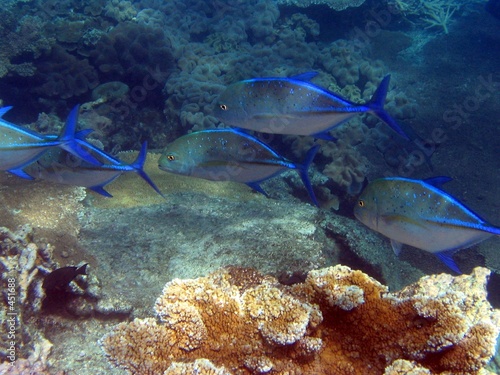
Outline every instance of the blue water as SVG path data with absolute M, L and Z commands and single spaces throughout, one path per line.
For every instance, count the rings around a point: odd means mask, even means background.
M 369 181 L 382 176 L 421 178 L 443 175 L 453 177 L 446 190 L 492 224 L 500 227 L 500 20 L 486 10 L 484 1 L 464 1 L 443 9 L 425 7 L 431 1 L 411 0 L 405 2 L 368 0 L 361 6 L 338 10 L 322 5 L 303 7 L 278 3 L 274 0 L 205 0 L 79 1 L 33 0 L 0 2 L 0 104 L 13 106 L 6 119 L 43 133 L 58 133 L 65 117 L 76 104 L 81 104 L 80 127 L 93 129 L 92 137 L 107 152 L 114 154 L 123 150 L 139 150 L 145 140 L 151 150 L 161 150 L 176 138 L 193 131 L 225 126 L 213 115 L 218 96 L 230 83 L 254 77 L 285 77 L 311 71 L 320 73 L 312 82 L 357 103 L 368 101 L 385 74 L 391 74 L 391 83 L 385 107 L 411 138 L 406 141 L 371 115 L 358 116 L 332 132 L 339 142 L 320 141 L 322 146 L 315 160 L 311 178 L 323 210 L 353 220 L 352 207 L 360 191 Z M 489 285 L 489 300 L 496 308 L 500 307 L 500 273 L 499 240 L 495 238 L 480 246 L 456 254 L 457 262 L 467 274 L 475 266 L 486 266 L 494 272 Z M 278 152 L 293 161 L 301 161 L 313 142 L 312 138 L 271 134 L 258 136 Z M 272 199 L 299 205 L 308 204 L 308 195 L 297 177 L 286 176 L 266 185 Z M 408 262 L 423 275 L 448 271 L 443 265 L 433 263 L 433 258 L 408 252 L 395 261 Z M 377 274 L 377 265 L 345 256 L 350 267 L 357 267 L 391 285 L 401 285 L 388 276 Z M 265 258 L 258 266 L 276 274 L 283 270 L 265 266 Z M 108 265 L 116 261 L 116 253 L 103 255 Z M 58 263 L 63 266 L 75 261 L 61 258 Z M 245 258 L 244 253 L 232 255 L 232 260 Z M 86 240 L 99 241 L 94 231 Z M 88 255 L 99 261 L 99 254 L 89 251 Z M 186 225 L 197 225 L 185 218 Z M 161 259 L 158 249 L 153 258 Z M 244 243 L 246 236 L 234 240 Z

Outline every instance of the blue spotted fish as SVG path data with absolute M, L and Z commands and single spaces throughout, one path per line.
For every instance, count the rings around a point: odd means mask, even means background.
M 236 129 L 217 129 L 215 130 L 205 130 L 191 133 L 178 138 L 164 149 L 159 160 L 159 168 L 164 171 L 216 181 L 234 181 L 246 184 L 257 191 L 267 195 L 259 185 L 262 182 L 279 174 L 288 169 L 294 169 L 298 171 L 314 204 L 318 204 L 308 177 L 307 170 L 320 146 L 313 146 L 309 151 L 303 164 L 296 164 L 281 156 L 264 143 L 252 136 Z
M 395 177 L 376 179 L 368 185 L 361 194 L 357 205 L 354 210 L 354 214 L 357 219 L 370 228 L 386 236 L 390 239 L 393 250 L 398 255 L 403 244 L 412 246 L 434 254 L 451 269 L 459 274 L 461 272 L 451 256 L 458 250 L 470 247 L 494 235 L 500 235 L 500 228 L 488 223 L 454 198 L 439 188 L 441 184 L 450 180 L 446 177 L 438 177 L 426 180 L 418 180 Z
M 35 162 L 24 168 L 24 172 L 31 177 L 68 185 L 81 186 L 88 188 L 106 197 L 113 196 L 103 188 L 113 181 L 124 173 L 131 172 L 135 172 L 145 180 L 157 193 L 163 197 L 163 194 L 146 173 L 143 168 L 147 155 L 147 142 L 144 142 L 137 158 L 133 163 L 129 164 L 124 163 L 101 150 L 91 144 L 79 139 L 79 144 L 94 158 L 99 161 L 99 165 L 95 165 L 75 157 L 63 149 L 57 148 L 51 149 L 46 152 Z M 76 135 L 80 138 L 83 134 L 79 133 Z
M 387 124 L 396 132 L 405 139 L 409 139 L 397 123 L 384 109 L 384 105 L 390 81 L 390 74 L 383 79 L 370 101 L 363 104 L 357 104 L 310 82 L 317 74 L 315 71 L 287 78 L 280 77 L 256 78 L 237 82 L 228 86 L 218 99 L 215 116 L 227 125 L 267 133 L 297 135 L 309 135 L 322 139 L 330 140 L 334 139 L 328 132 L 357 115 L 365 113 L 371 113 Z
M 0 170 L 8 171 L 23 178 L 31 178 L 24 173 L 22 169 L 39 158 L 45 152 L 49 149 L 55 147 L 59 147 L 76 156 L 92 164 L 98 164 L 98 161 L 94 158 L 80 146 L 75 137 L 76 122 L 75 117 L 78 113 L 78 106 L 72 110 L 60 135 L 59 136 L 41 135 L 30 130 L 19 127 L 1 118 L 13 107 L 6 107 L 0 108 Z

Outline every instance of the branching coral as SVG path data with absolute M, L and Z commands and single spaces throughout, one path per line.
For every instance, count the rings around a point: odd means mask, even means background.
M 427 28 L 434 27 L 442 28 L 447 35 L 448 31 L 448 27 L 453 15 L 464 3 L 456 0 L 390 0 L 389 4 L 402 13 L 407 16 L 416 16 L 421 18 L 425 22 L 429 24 Z
M 289 287 L 278 284 L 276 280 L 248 269 L 228 268 L 198 279 L 170 281 L 165 287 L 155 306 L 157 319 L 148 318 L 120 324 L 102 338 L 101 345 L 113 364 L 126 368 L 133 374 L 185 373 L 171 371 L 178 361 L 190 366 L 198 366 L 200 357 L 207 366 L 224 366 L 205 373 L 240 374 L 281 374 L 285 373 L 318 374 L 414 374 L 479 374 L 494 352 L 496 339 L 500 330 L 500 311 L 492 309 L 486 298 L 485 286 L 489 273 L 488 269 L 476 268 L 471 275 L 455 277 L 445 274 L 425 277 L 397 293 L 389 293 L 386 287 L 359 271 L 354 271 L 343 265 L 309 272 L 306 282 Z

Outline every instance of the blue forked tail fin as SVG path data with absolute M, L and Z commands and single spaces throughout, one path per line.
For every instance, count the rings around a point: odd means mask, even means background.
M 163 194 L 156 185 L 150 178 L 144 170 L 143 168 L 147 157 L 147 140 L 142 145 L 140 152 L 135 161 L 129 165 L 134 169 L 134 171 L 137 173 L 163 198 L 166 199 Z
M 410 140 L 408 136 L 402 129 L 398 123 L 390 116 L 384 108 L 384 105 L 386 98 L 390 81 L 390 75 L 386 75 L 376 90 L 369 102 L 365 103 L 368 107 L 380 120 L 384 122 L 388 125 L 397 133 L 405 139 Z
M 82 136 L 83 133 L 83 139 L 90 131 L 83 131 L 76 134 L 77 120 L 78 122 L 79 105 L 76 105 L 71 111 L 66 121 L 65 125 L 61 134 L 57 139 L 60 143 L 60 147 L 66 151 L 79 158 L 93 165 L 101 166 L 100 162 L 80 145 Z

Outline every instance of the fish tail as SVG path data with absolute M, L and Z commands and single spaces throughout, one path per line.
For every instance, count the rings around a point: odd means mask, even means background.
M 60 143 L 60 147 L 66 151 L 79 158 L 93 165 L 101 165 L 97 159 L 88 152 L 79 144 L 82 142 L 80 133 L 83 132 L 78 133 L 78 136 L 75 136 L 79 110 L 79 105 L 76 105 L 72 110 L 69 115 L 66 121 L 65 125 L 61 134 L 57 139 Z M 89 133 L 84 131 L 83 131 L 85 135 Z
M 166 199 L 165 197 L 156 185 L 150 178 L 143 168 L 147 158 L 147 140 L 142 145 L 140 152 L 135 161 L 130 165 L 135 171 L 137 173 L 157 192 L 160 196 Z
M 314 193 L 308 174 L 308 170 L 320 146 L 321 145 L 315 145 L 310 148 L 306 155 L 304 162 L 300 165 L 297 166 L 298 171 L 311 199 L 315 205 L 319 207 L 319 205 Z
M 390 116 L 384 108 L 384 104 L 386 99 L 390 81 L 390 75 L 386 75 L 378 87 L 370 100 L 367 105 L 373 113 L 375 115 L 382 121 L 388 125 L 396 132 L 400 135 L 407 140 L 411 140 L 405 133 L 395 120 Z

